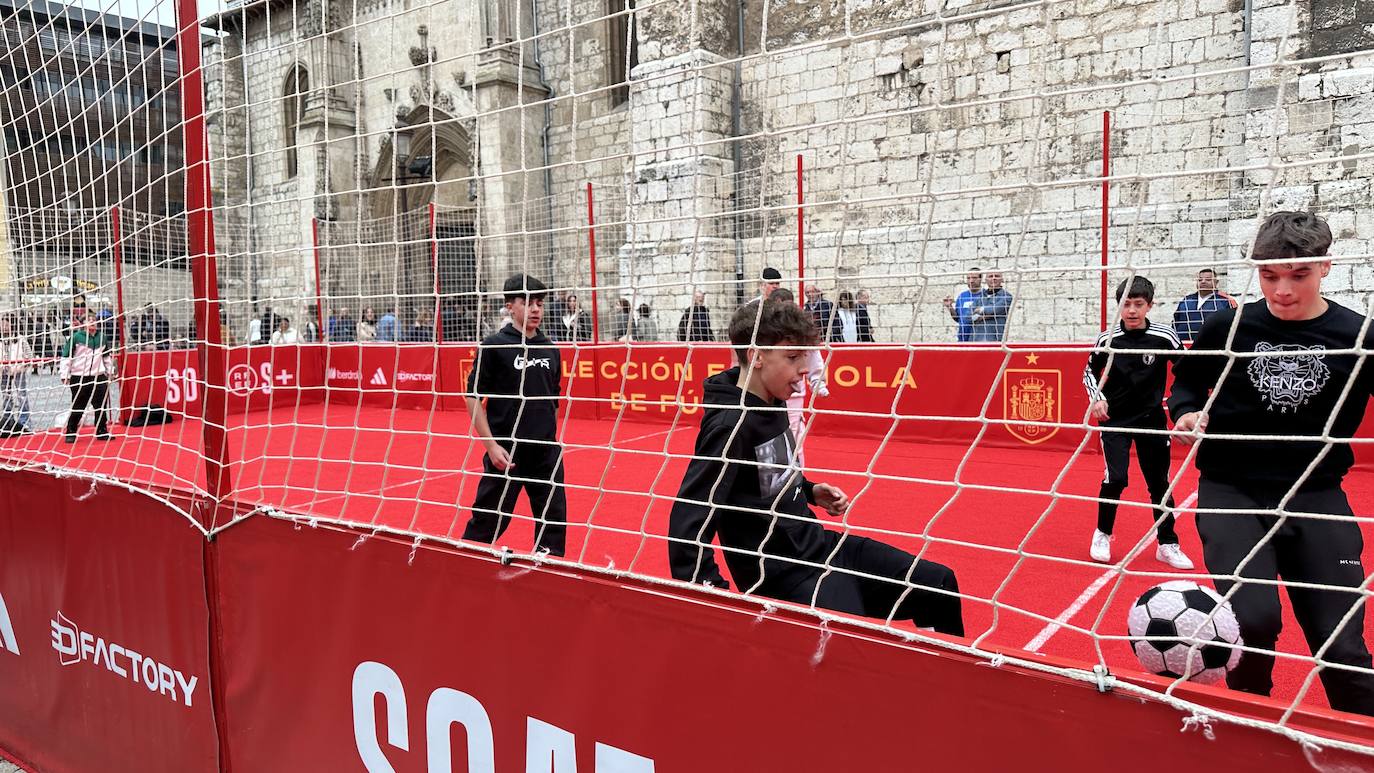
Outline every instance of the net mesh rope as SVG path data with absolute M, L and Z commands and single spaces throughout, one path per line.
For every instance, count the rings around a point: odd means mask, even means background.
M 3 9 L 4 242 L 0 249 L 0 305 L 26 346 L 6 351 L 16 377 L 5 384 L 33 433 L 0 440 L 3 462 L 150 491 L 205 493 L 203 404 L 219 379 L 228 384 L 227 451 L 235 512 L 208 532 L 257 516 L 347 526 L 669 584 L 667 520 L 701 415 L 699 381 L 731 364 L 724 327 L 770 265 L 793 291 L 869 292 L 874 344 L 823 348 L 832 389 L 879 395 L 845 409 L 811 392 L 802 439 L 807 477 L 841 485 L 856 505 L 828 528 L 887 541 L 958 571 L 969 639 L 933 639 L 894 619 L 859 621 L 810 605 L 805 612 L 1169 701 L 1180 707 L 1330 745 L 1295 719 L 1332 663 L 1301 648 L 1276 653 L 1294 688 L 1276 694 L 1287 710 L 1273 723 L 1223 713 L 1113 676 L 1139 669 L 1126 643 L 1124 607 L 1147 586 L 1181 575 L 1149 560 L 1148 510 L 1134 486 L 1120 503 L 1121 543 L 1110 567 L 1088 561 L 1085 548 L 1097 502 L 1099 428 L 1078 413 L 1011 419 L 1004 405 L 1013 376 L 1044 371 L 1035 357 L 1060 361 L 1060 393 L 1075 389 L 1090 343 L 1117 313 L 1102 289 L 1142 274 L 1157 284 L 1154 321 L 1166 324 L 1200 268 L 1217 268 L 1224 289 L 1242 302 L 1260 297 L 1247 249 L 1258 221 L 1277 209 L 1311 209 L 1328 218 L 1337 237 L 1327 297 L 1368 313 L 1374 108 L 1368 53 L 1314 54 L 1301 43 L 1311 23 L 1299 4 L 1260 4 L 1242 56 L 1238 12 L 1198 10 L 1213 26 L 1199 37 L 1169 2 L 1113 10 L 1104 36 L 1089 23 L 1108 9 L 1056 2 L 831 5 L 803 22 L 796 4 L 770 1 L 748 11 L 696 1 L 483 0 L 475 18 L 459 18 L 448 1 L 202 5 L 202 73 L 179 75 L 172 3 L 143 1 L 71 6 L 19 1 Z M 543 279 L 559 301 L 544 321 L 564 349 L 558 438 L 568 472 L 569 546 L 564 559 L 532 551 L 533 517 L 522 502 L 511 531 L 492 548 L 461 541 L 485 453 L 462 407 L 477 340 L 503 325 L 502 280 L 520 270 Z M 204 87 L 221 342 L 207 344 L 195 323 L 187 228 L 181 96 Z M 981 346 L 992 362 L 958 385 L 959 408 L 917 399 L 940 374 L 926 364 L 968 355 L 941 300 L 958 292 L 973 265 L 1001 272 L 1014 296 L 1003 340 Z M 65 340 L 87 314 L 113 339 L 112 442 L 61 442 L 72 394 L 54 374 Z M 1368 440 L 1332 438 L 1330 417 L 1324 442 L 1356 446 L 1352 502 L 1374 490 Z M 713 320 L 708 341 L 680 341 L 680 321 L 698 291 Z M 1193 450 L 1175 456 L 1170 488 L 1185 515 L 1194 500 Z M 207 382 L 194 347 L 224 346 L 231 365 Z M 171 423 L 139 428 L 154 404 L 167 408 Z M 1047 582 L 1082 589 L 1075 597 L 1041 593 Z M 1104 182 L 1110 248 L 1102 259 Z M 1048 451 L 1036 437 L 1074 437 Z

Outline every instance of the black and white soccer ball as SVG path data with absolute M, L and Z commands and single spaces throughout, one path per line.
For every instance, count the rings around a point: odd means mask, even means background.
M 1140 596 L 1129 612 L 1128 625 L 1131 646 L 1144 669 L 1155 674 L 1210 684 L 1220 681 L 1239 661 L 1241 653 L 1237 645 L 1242 644 L 1238 622 L 1229 603 L 1212 589 L 1187 580 L 1172 580 L 1153 587 Z

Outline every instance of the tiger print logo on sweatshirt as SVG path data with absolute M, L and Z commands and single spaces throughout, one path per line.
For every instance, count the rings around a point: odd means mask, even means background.
M 1253 385 L 1270 409 L 1286 413 L 1305 404 L 1322 391 L 1330 376 L 1330 370 L 1324 361 L 1326 348 L 1320 345 L 1309 347 L 1293 344 L 1272 345 L 1261 341 L 1254 349 L 1258 354 L 1278 353 L 1277 355 L 1253 358 L 1247 367 L 1247 372 Z

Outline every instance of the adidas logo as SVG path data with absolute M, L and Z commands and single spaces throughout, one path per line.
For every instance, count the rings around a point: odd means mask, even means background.
M 370 380 L 371 385 L 382 386 L 386 386 L 388 382 L 384 373 L 379 366 Z
M 16 655 L 20 654 L 15 637 L 11 620 L 4 599 L 0 595 L 0 650 L 7 650 Z

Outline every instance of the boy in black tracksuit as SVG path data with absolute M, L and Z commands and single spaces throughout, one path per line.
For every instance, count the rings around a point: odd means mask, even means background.
M 521 488 L 527 492 L 536 526 L 536 549 L 543 549 L 555 556 L 564 556 L 566 536 L 566 502 L 561 444 L 557 440 L 556 416 L 561 386 L 561 364 L 559 350 L 540 330 L 546 286 L 538 280 L 520 273 L 508 279 L 503 287 L 511 323 L 482 341 L 468 381 L 466 401 L 475 436 L 484 443 L 483 474 L 472 505 L 472 514 L 462 538 L 491 544 L 507 529 Z
M 1121 282 L 1116 292 L 1121 319 L 1117 328 L 1101 333 L 1085 368 L 1083 380 L 1091 401 L 1090 413 L 1103 427 L 1100 437 L 1106 472 L 1099 492 L 1098 523 L 1089 552 L 1094 561 L 1111 562 L 1110 545 L 1119 500 L 1127 485 L 1131 446 L 1134 442 L 1139 466 L 1151 498 L 1159 513 L 1157 559 L 1177 569 L 1192 570 L 1194 564 L 1182 553 L 1174 526 L 1174 499 L 1166 494 L 1169 486 L 1170 450 L 1168 435 L 1140 433 L 1133 430 L 1167 430 L 1163 401 L 1169 364 L 1176 361 L 1182 347 L 1172 328 L 1152 324 L 1146 316 L 1153 306 L 1154 286 L 1148 279 L 1138 276 Z
M 809 314 L 795 304 L 769 300 L 748 304 L 736 312 L 729 328 L 741 365 L 705 380 L 704 410 L 695 448 L 670 514 L 668 551 L 672 574 L 676 579 L 728 587 L 707 544 L 718 537 L 736 585 L 743 592 L 864 616 L 913 620 L 917 626 L 963 636 L 961 605 L 954 571 L 881 542 L 823 528 L 810 509 L 812 504 L 840 516 L 849 508 L 847 496 L 837 487 L 807 480 L 797 466 L 797 446 L 789 427 L 786 400 L 807 376 L 806 347 L 814 347 L 820 337 Z
M 1169 407 L 1187 444 L 1201 439 L 1196 461 L 1200 474 L 1197 524 L 1209 573 L 1242 578 L 1231 600 L 1246 646 L 1273 651 L 1282 624 L 1277 585 L 1253 583 L 1249 579 L 1355 588 L 1367 579 L 1360 560 L 1364 541 L 1340 482 L 1354 461 L 1350 443 L 1319 440 L 1328 430 L 1332 439 L 1348 439 L 1357 431 L 1374 388 L 1374 360 L 1355 354 L 1326 354 L 1331 350 L 1371 349 L 1374 338 L 1359 339 L 1365 317 L 1321 297 L 1320 286 L 1331 261 L 1288 262 L 1326 255 L 1332 240 L 1327 224 L 1310 213 L 1279 212 L 1267 219 L 1258 232 L 1252 254 L 1259 271 L 1264 300 L 1215 313 L 1205 321 L 1191 352 L 1176 367 Z M 1327 645 L 1321 662 L 1370 669 L 1372 660 L 1364 639 L 1364 609 L 1358 591 L 1288 587 L 1295 616 L 1313 653 Z M 1327 667 L 1319 672 L 1332 708 L 1374 716 L 1374 673 Z M 1231 688 L 1266 695 L 1271 691 L 1274 656 L 1246 651 L 1226 681 Z M 1213 434 L 1281 436 L 1280 440 L 1212 439 Z M 1218 578 L 1215 587 L 1224 594 L 1236 583 Z M 1312 519 L 1311 513 L 1346 517 L 1341 519 Z M 1263 510 L 1267 513 L 1232 513 L 1227 510 Z

